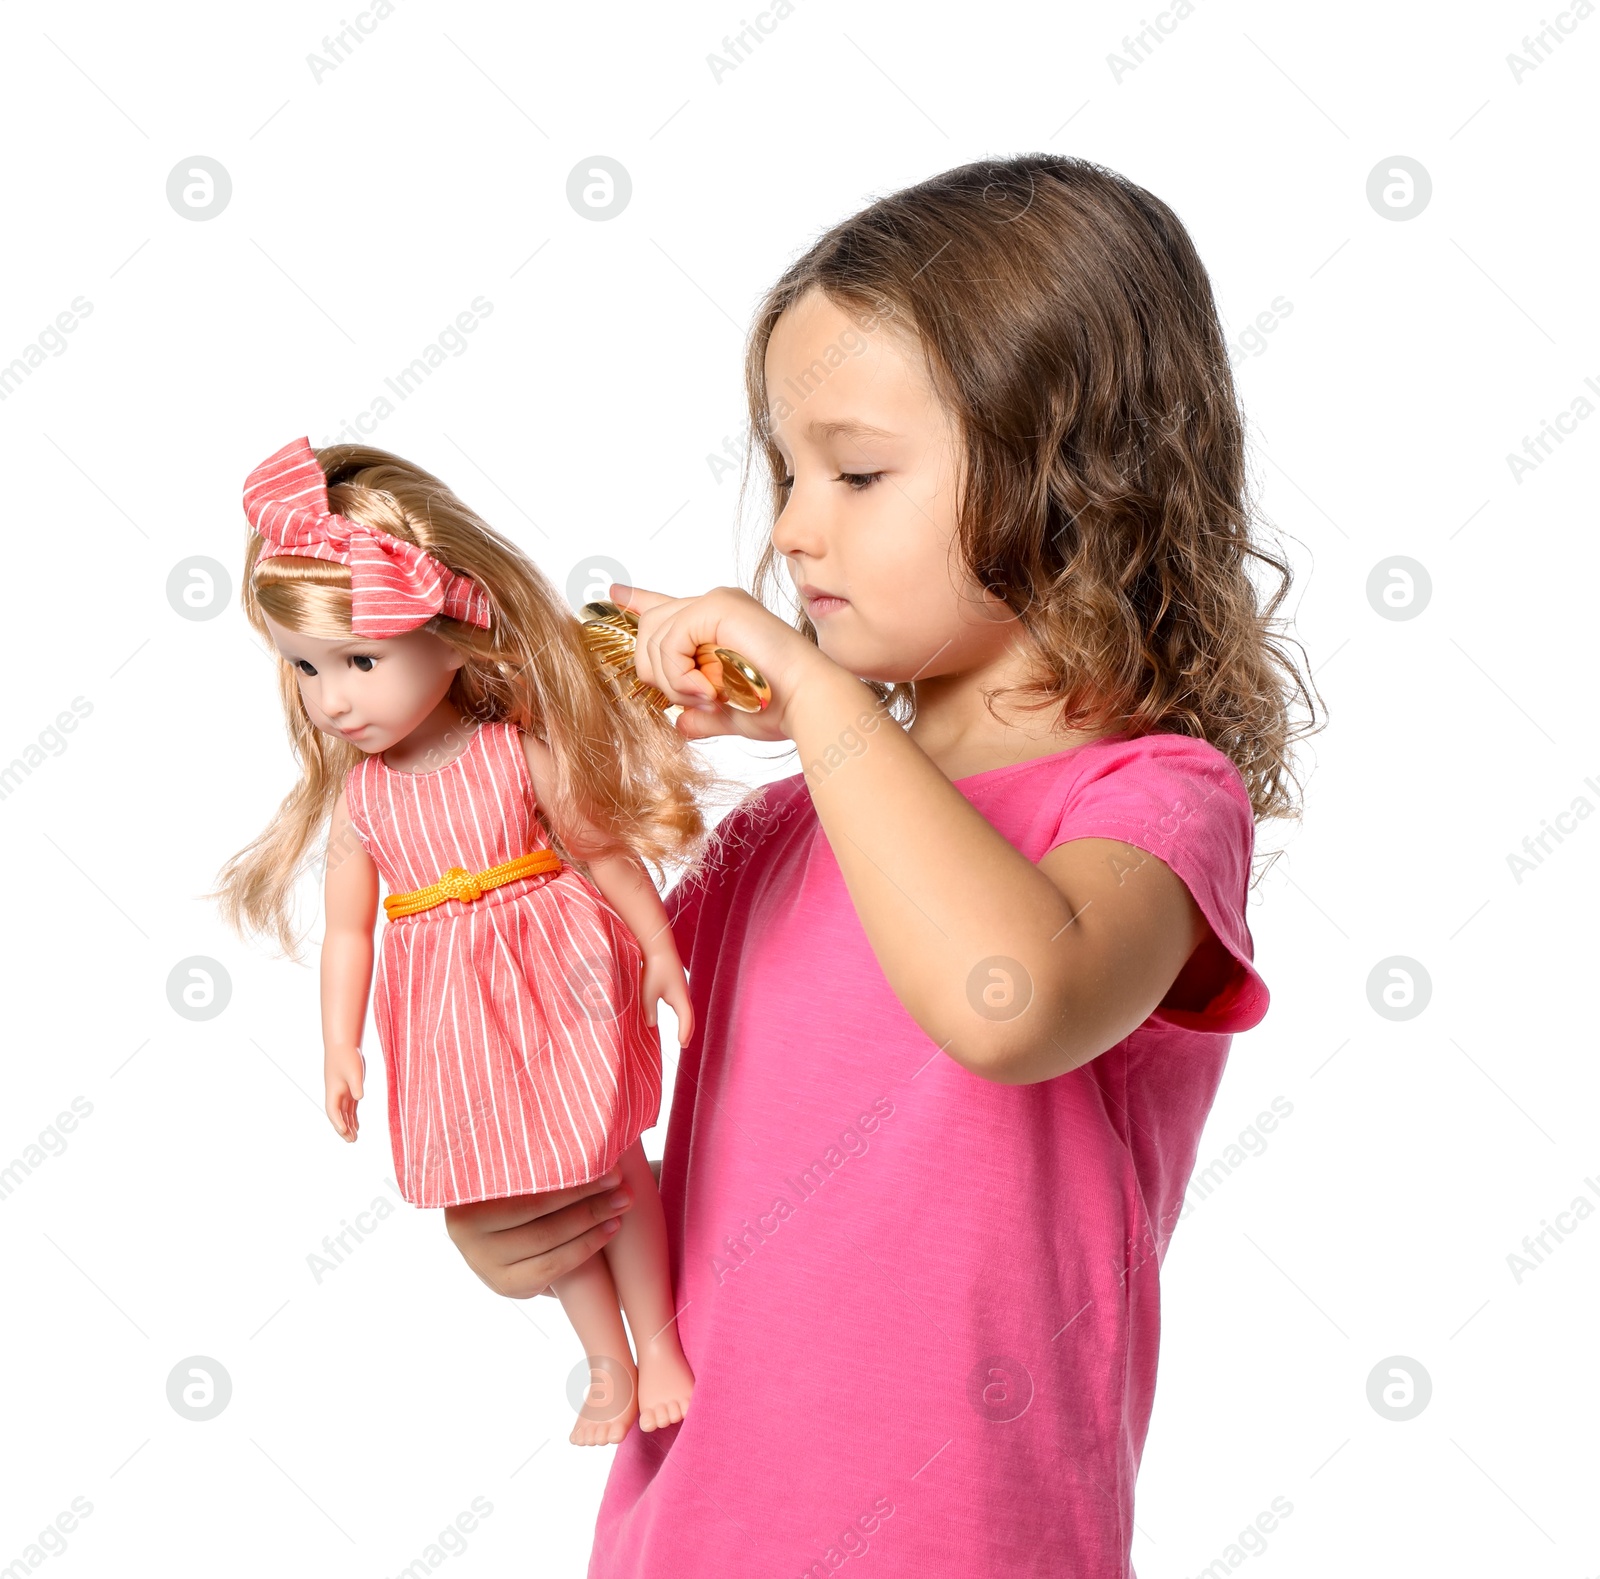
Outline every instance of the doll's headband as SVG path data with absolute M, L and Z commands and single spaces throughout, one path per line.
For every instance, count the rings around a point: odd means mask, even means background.
M 346 564 L 351 571 L 352 629 L 357 636 L 374 640 L 400 635 L 441 614 L 486 629 L 490 624 L 490 601 L 484 589 L 469 577 L 455 572 L 414 543 L 331 512 L 325 477 L 305 436 L 288 443 L 253 470 L 245 482 L 243 500 L 246 518 L 267 543 L 258 559 L 291 556 L 317 558 Z

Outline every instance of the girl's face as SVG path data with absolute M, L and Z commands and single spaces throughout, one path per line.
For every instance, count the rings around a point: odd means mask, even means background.
M 769 339 L 765 366 L 772 436 L 793 480 L 788 499 L 772 531 L 773 544 L 786 558 L 823 652 L 855 676 L 892 684 L 972 671 L 1003 654 L 1017 633 L 1009 607 L 967 575 L 953 552 L 960 455 L 960 433 L 929 384 L 921 353 L 880 317 L 869 331 L 818 290 L 810 290 L 781 314 Z
M 307 714 L 318 730 L 349 741 L 367 754 L 379 753 L 408 737 L 444 701 L 463 656 L 435 634 L 421 629 L 378 641 L 352 637 L 340 640 L 316 638 L 290 630 L 263 615 L 277 649 L 294 669 Z

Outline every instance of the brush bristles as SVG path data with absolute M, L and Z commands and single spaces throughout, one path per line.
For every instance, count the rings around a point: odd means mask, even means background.
M 634 666 L 636 637 L 626 624 L 616 617 L 583 621 L 582 631 L 589 648 L 599 663 L 609 671 L 620 687 L 625 687 L 628 698 L 642 700 L 660 712 L 673 705 L 662 691 L 638 678 Z

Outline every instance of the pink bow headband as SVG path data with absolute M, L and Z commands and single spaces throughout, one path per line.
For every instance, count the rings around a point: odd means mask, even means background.
M 490 599 L 478 582 L 455 572 L 414 543 L 330 512 L 326 479 L 305 436 L 288 443 L 253 470 L 245 482 L 243 500 L 246 518 L 267 543 L 258 559 L 299 555 L 338 562 L 350 567 L 352 600 L 351 627 L 356 636 L 374 640 L 400 635 L 441 614 L 486 629 L 490 624 Z

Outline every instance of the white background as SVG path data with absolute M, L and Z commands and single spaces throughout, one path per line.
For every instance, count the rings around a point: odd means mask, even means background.
M 1250 910 L 1271 1013 L 1238 1040 L 1200 1152 L 1204 1167 L 1279 1097 L 1293 1113 L 1180 1222 L 1166 1266 L 1162 1366 L 1136 1511 L 1140 1579 L 1197 1575 L 1277 1496 L 1293 1504 L 1248 1572 L 1588 1576 L 1600 1569 L 1592 1434 L 1600 1222 L 1591 1216 L 1518 1282 L 1506 1257 L 1577 1196 L 1600 1202 L 1594 1036 L 1576 984 L 1591 977 L 1598 820 L 1580 821 L 1518 882 L 1506 857 L 1579 798 L 1600 807 L 1591 677 L 1596 422 L 1585 421 L 1520 482 L 1506 456 L 1600 382 L 1593 285 L 1595 19 L 1518 82 L 1506 58 L 1549 13 L 1530 6 L 1275 6 L 1203 0 L 1120 82 L 1106 59 L 1151 13 L 1130 5 L 850 6 L 803 0 L 720 82 L 706 59 L 753 11 L 711 4 L 569 10 L 404 1 L 320 82 L 306 60 L 359 4 L 49 8 L 13 0 L 0 13 L 6 238 L 0 365 L 83 296 L 93 310 L 0 404 L 9 603 L 1 761 L 46 738 L 45 758 L 3 797 L 10 1014 L 0 1098 L 0 1166 L 24 1154 L 76 1097 L 93 1112 L 0 1198 L 4 1344 L 0 1567 L 81 1496 L 91 1506 L 48 1572 L 396 1575 L 479 1496 L 493 1506 L 449 1571 L 581 1576 L 611 1452 L 567 1445 L 575 1341 L 556 1302 L 498 1300 L 469 1273 L 434 1214 L 401 1208 L 320 1284 L 307 1268 L 323 1237 L 387 1190 L 381 1061 L 372 1056 L 361 1143 L 340 1143 L 322 1114 L 314 946 L 301 968 L 237 943 L 198 897 L 293 782 L 269 662 L 236 606 L 205 622 L 173 612 L 167 577 L 194 555 L 239 569 L 245 472 L 292 436 L 326 442 L 480 294 L 493 312 L 372 438 L 434 469 L 562 581 L 598 553 L 620 559 L 638 584 L 684 593 L 739 579 L 754 555 L 707 457 L 742 432 L 742 338 L 758 294 L 821 229 L 877 196 L 973 158 L 1042 149 L 1094 157 L 1170 202 L 1197 240 L 1234 340 L 1262 504 L 1297 566 L 1292 608 L 1333 721 L 1305 755 L 1306 822 L 1260 835 L 1286 850 Z M 213 219 L 185 219 L 166 200 L 169 171 L 198 153 L 226 167 L 233 196 Z M 192 955 L 220 961 L 232 985 L 226 1012 L 194 1023 L 168 1006 L 168 976 Z M 627 210 L 598 224 L 568 204 L 568 172 L 601 153 L 632 175 Z M 1432 984 L 1425 1011 L 1395 1022 L 1370 1007 L 1368 975 L 1391 955 L 1419 961 Z M 232 1401 L 204 1424 L 168 1405 L 168 1373 L 197 1354 L 227 1371 Z M 1380 618 L 1367 577 L 1393 554 L 1426 566 L 1433 596 L 1415 619 Z M 1400 154 L 1432 177 L 1427 209 L 1396 222 L 1367 201 L 1368 173 Z M 1368 1403 L 1368 1375 L 1396 1355 L 1432 1379 L 1428 1407 L 1399 1423 Z M 796 770 L 791 756 L 728 751 L 752 783 Z M 1025 1241 L 1030 1202 L 994 1202 L 997 1229 Z M 1242 336 L 1280 296 L 1293 308 L 1250 346 Z M 70 736 L 48 733 L 77 697 L 90 709 Z

